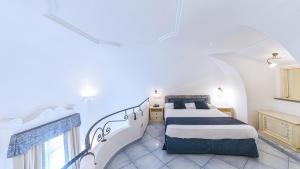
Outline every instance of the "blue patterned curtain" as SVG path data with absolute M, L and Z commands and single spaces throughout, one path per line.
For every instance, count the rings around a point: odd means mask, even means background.
M 8 148 L 7 157 L 10 158 L 23 154 L 24 154 L 35 145 L 41 144 L 72 129 L 73 128 L 78 127 L 81 125 L 80 114 L 76 113 L 76 114 L 71 115 L 55 121 L 46 124 L 17 134 L 11 136 L 10 143 Z

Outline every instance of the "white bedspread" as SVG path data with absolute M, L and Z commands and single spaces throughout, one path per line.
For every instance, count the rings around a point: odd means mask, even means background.
M 170 137 L 183 138 L 191 138 L 214 139 L 243 139 L 252 138 L 257 139 L 258 137 L 257 130 L 256 132 L 255 128 L 249 125 L 167 125 L 166 135 Z M 216 109 L 210 109 L 206 110 L 202 109 L 165 109 L 165 118 L 170 117 L 229 117 L 225 114 Z

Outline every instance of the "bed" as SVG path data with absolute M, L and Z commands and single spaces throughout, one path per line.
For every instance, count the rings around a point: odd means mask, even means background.
M 215 108 L 205 109 L 181 109 L 165 108 L 165 125 L 166 125 L 164 150 L 171 154 L 206 154 L 229 155 L 243 156 L 254 157 L 258 157 L 257 147 L 256 143 L 258 136 L 257 132 L 255 128 L 243 122 L 228 116 Z M 172 103 L 177 101 L 181 101 L 188 103 L 198 101 L 210 103 L 210 99 L 209 95 L 171 95 L 165 97 L 165 103 Z

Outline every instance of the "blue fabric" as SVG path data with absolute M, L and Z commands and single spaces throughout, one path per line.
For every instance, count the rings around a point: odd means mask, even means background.
M 63 118 L 47 124 L 19 133 L 11 136 L 11 137 L 8 149 L 7 156 L 9 158 L 24 154 L 35 145 L 41 144 L 72 129 L 73 128 L 78 127 L 81 125 L 80 114 L 77 113 L 64 118 Z
M 206 154 L 229 155 L 234 155 L 254 157 L 258 157 L 258 152 L 256 144 L 255 139 L 251 138 L 247 139 L 209 139 L 189 138 L 191 139 L 173 138 L 165 135 L 165 142 L 163 150 L 167 150 L 168 153 L 175 154 Z M 168 125 L 174 124 L 177 125 L 235 125 L 246 124 L 243 122 L 238 120 L 231 117 L 168 117 L 166 120 L 166 130 Z
M 195 101 L 196 110 L 197 109 L 210 109 L 207 103 L 203 101 Z
M 206 154 L 229 155 L 244 156 L 253 157 L 257 157 L 259 156 L 256 143 L 254 139 L 215 139 L 217 140 L 209 139 L 197 139 L 193 138 L 189 139 L 173 138 L 166 136 L 166 141 L 168 144 L 164 147 L 167 151 L 168 153 L 173 154 Z
M 243 122 L 238 120 L 231 117 L 170 117 L 166 118 L 166 123 L 165 121 L 166 127 L 172 124 L 177 125 L 235 125 L 246 124 Z
M 174 104 L 174 109 L 185 109 L 186 107 L 185 108 L 185 103 L 182 101 L 175 101 Z

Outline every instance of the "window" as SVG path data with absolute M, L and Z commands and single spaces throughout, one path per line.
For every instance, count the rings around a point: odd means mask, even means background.
M 282 97 L 285 98 L 292 100 L 300 100 L 300 68 L 285 68 L 287 69 L 282 69 Z
M 56 137 L 44 143 L 43 148 L 43 169 L 61 169 L 68 160 L 67 152 L 66 139 L 65 135 L 62 134 L 62 135 Z

